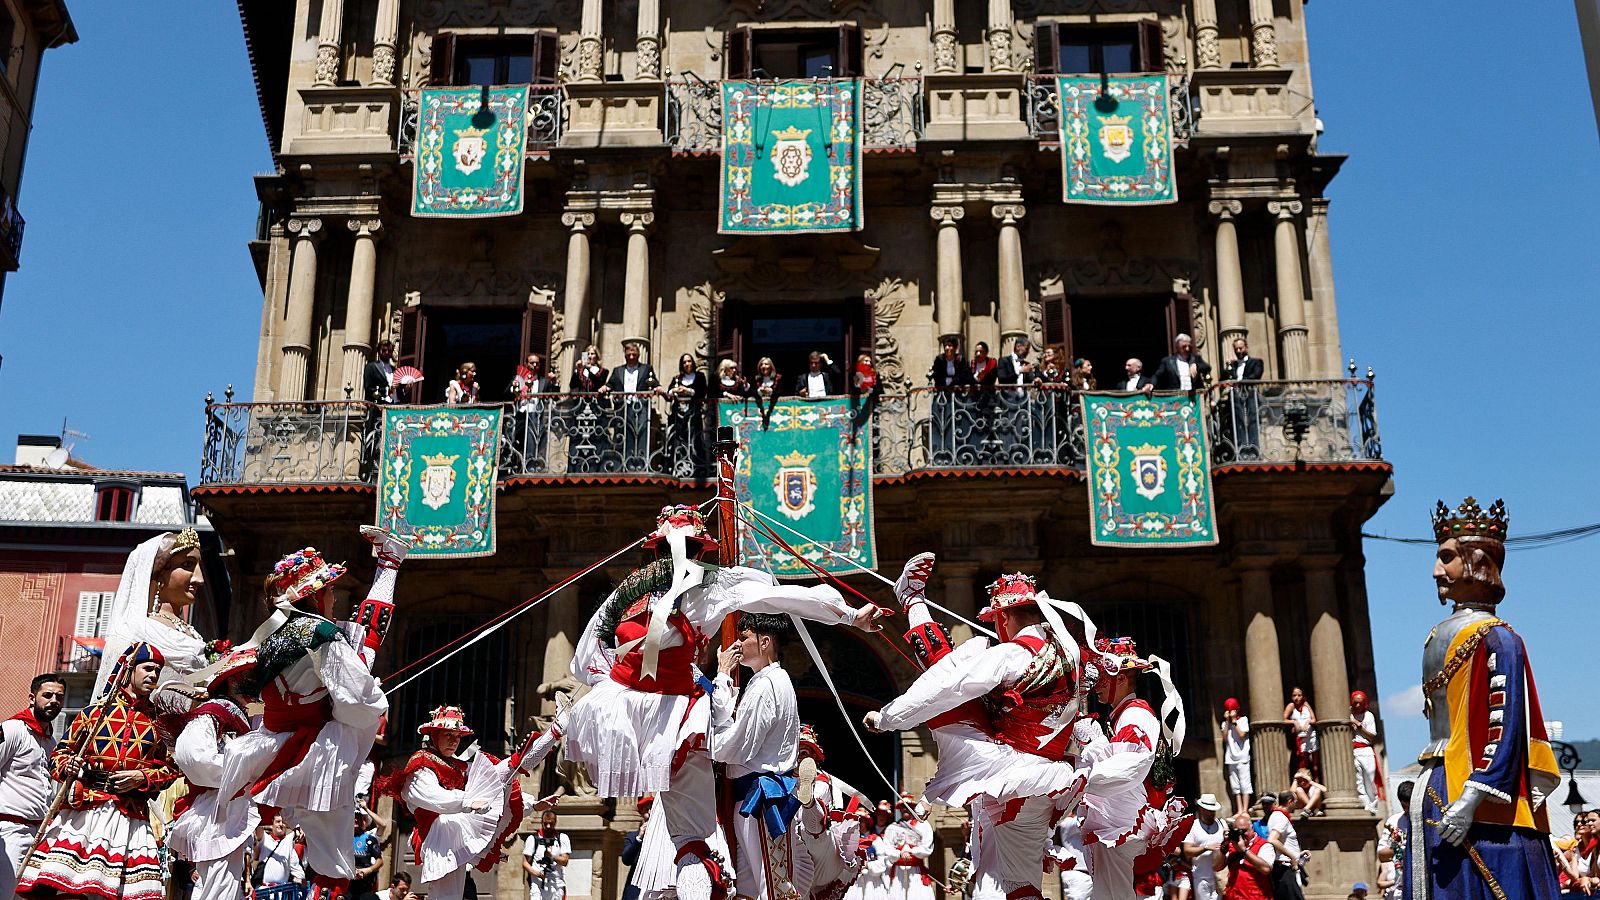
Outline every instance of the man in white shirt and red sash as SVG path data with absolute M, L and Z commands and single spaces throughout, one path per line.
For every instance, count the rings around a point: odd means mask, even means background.
M 1382 782 L 1375 750 L 1377 738 L 1377 727 L 1375 717 L 1368 707 L 1368 697 L 1363 691 L 1355 690 L 1350 695 L 1350 718 L 1353 731 L 1352 742 L 1358 797 L 1368 812 L 1376 813 Z
M 810 860 L 808 883 L 803 884 L 797 876 L 796 887 L 803 900 L 842 900 L 860 876 L 866 857 L 861 841 L 862 831 L 860 813 L 866 813 L 870 821 L 870 799 L 841 779 L 817 768 L 826 758 L 811 725 L 801 725 L 799 735 L 796 797 L 801 805 L 795 820 L 800 842 Z
M 63 707 L 66 688 L 60 676 L 42 673 L 31 680 L 28 706 L 0 725 L 0 838 L 4 844 L 4 854 L 0 861 L 0 900 L 11 900 L 17 884 L 17 868 L 42 824 L 58 786 L 50 772 L 50 755 L 57 743 L 51 733 L 51 724 Z
M 339 900 L 346 895 L 355 867 L 351 829 L 354 820 L 356 781 L 388 707 L 387 699 L 370 670 L 392 619 L 395 579 L 410 543 L 373 526 L 363 526 L 360 533 L 377 548 L 376 574 L 368 598 L 359 605 L 354 620 L 337 624 L 330 620 L 334 597 L 331 585 L 346 573 L 345 565 L 329 563 L 312 547 L 288 554 L 276 564 L 264 587 L 275 611 L 245 646 L 259 649 L 254 682 L 260 686 L 264 710 L 262 724 L 230 742 L 224 753 L 224 769 L 219 791 L 229 799 L 248 796 L 265 808 L 284 811 L 306 834 L 306 866 L 315 872 L 308 900 Z M 250 830 L 242 813 L 230 813 L 225 829 L 232 836 Z
M 902 793 L 900 799 L 900 818 L 886 828 L 880 840 L 890 859 L 891 872 L 889 892 L 890 900 L 933 900 L 935 892 L 926 864 L 934 849 L 934 837 L 932 827 L 926 820 L 926 806 L 915 802 L 910 793 Z

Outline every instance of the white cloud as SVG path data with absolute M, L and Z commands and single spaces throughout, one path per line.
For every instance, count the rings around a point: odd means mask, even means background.
M 1392 720 L 1398 718 L 1423 718 L 1424 700 L 1421 684 L 1419 683 L 1404 690 L 1393 693 L 1383 699 L 1383 708 L 1386 719 Z

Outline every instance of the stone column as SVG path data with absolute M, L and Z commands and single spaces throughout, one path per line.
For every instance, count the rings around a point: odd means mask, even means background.
M 287 229 L 293 236 L 289 293 L 285 316 L 282 370 L 276 400 L 295 402 L 306 400 L 317 276 L 317 259 L 316 242 L 321 238 L 322 222 L 321 218 L 290 218 Z
M 381 219 L 352 219 L 347 220 L 347 227 L 355 234 L 344 328 L 343 385 L 329 387 L 352 387 L 351 397 L 365 401 L 373 399 L 364 395 L 363 371 L 371 353 L 372 319 L 376 273 L 376 242 L 382 227 Z
M 1312 293 L 1312 308 L 1311 323 L 1313 342 L 1321 351 L 1315 358 L 1312 374 L 1316 377 L 1338 377 L 1341 370 L 1342 357 L 1334 281 L 1332 273 L 1331 250 L 1328 232 L 1328 214 L 1329 200 L 1324 197 L 1312 198 L 1307 224 L 1307 253 L 1308 275 Z
M 641 356 L 648 358 L 649 334 L 649 295 L 650 275 L 647 230 L 653 222 L 654 214 L 648 211 L 621 212 L 620 219 L 622 224 L 628 227 L 623 314 L 623 344 L 638 343 L 641 347 Z
M 576 641 L 582 628 L 576 602 L 548 604 L 545 644 L 542 668 L 540 715 L 552 715 L 557 711 L 551 689 L 571 680 L 570 667 L 575 651 Z
M 282 352 L 280 342 L 283 336 L 278 325 L 283 318 L 286 299 L 284 284 L 289 270 L 289 240 L 284 222 L 278 221 L 269 227 L 267 256 L 258 357 L 252 396 L 254 402 L 264 402 L 274 399 L 277 386 L 275 375 Z
M 1018 222 L 1026 214 L 1023 204 L 996 204 L 990 212 L 999 223 L 998 248 L 998 288 L 1000 323 L 1002 341 L 1022 336 L 1030 336 L 1028 304 L 1022 256 L 1022 243 Z
M 1278 307 L 1278 332 L 1282 348 L 1285 379 L 1294 380 L 1309 377 L 1308 336 L 1306 324 L 1300 262 L 1300 245 L 1294 220 L 1304 207 L 1298 199 L 1268 202 L 1268 210 L 1277 217 L 1274 239 L 1275 265 Z
M 964 310 L 960 231 L 959 224 L 964 215 L 964 207 L 958 206 L 933 206 L 930 211 L 937 228 L 936 255 L 937 276 L 936 321 L 940 339 L 950 336 L 960 337 Z
M 570 229 L 563 300 L 563 340 L 561 349 L 563 362 L 570 366 L 576 359 L 576 355 L 589 340 L 590 313 L 589 292 L 590 270 L 590 247 L 588 229 L 595 224 L 595 214 L 591 212 L 569 212 L 562 214 L 562 223 Z
M 1339 616 L 1333 560 L 1316 559 L 1304 563 L 1306 607 L 1311 626 L 1309 643 L 1314 704 L 1319 713 L 1318 732 L 1323 775 L 1329 793 L 1327 804 L 1329 811 L 1362 809 L 1356 794 L 1352 744 L 1353 730 L 1348 723 L 1349 685 L 1342 625 Z
M 989 0 L 986 34 L 990 72 L 1007 73 L 1014 71 L 1015 67 L 1012 55 L 1012 36 L 1013 14 L 1010 0 Z
M 1214 69 L 1223 67 L 1218 39 L 1219 35 L 1216 7 L 1216 0 L 1194 0 L 1195 22 L 1196 67 L 1203 69 Z
M 1232 340 L 1237 337 L 1248 337 L 1248 330 L 1245 324 L 1245 308 L 1239 248 L 1234 217 L 1241 213 L 1243 204 L 1238 200 L 1211 200 L 1208 208 L 1212 214 L 1218 216 L 1215 238 L 1215 248 L 1221 353 L 1226 359 Z
M 603 5 L 601 0 L 583 0 L 582 7 L 580 34 L 576 52 L 577 66 L 577 81 L 598 82 L 603 80 Z
M 635 52 L 635 76 L 637 80 L 659 80 L 661 76 L 660 42 L 659 25 L 661 0 L 639 0 Z
M 1251 724 L 1252 763 L 1255 785 L 1258 792 L 1281 790 L 1288 782 L 1288 756 L 1287 729 L 1282 720 L 1282 675 L 1277 631 L 1274 619 L 1271 571 L 1264 565 L 1250 565 L 1241 571 L 1241 612 L 1245 627 L 1247 709 Z
M 1314 727 L 1319 740 L 1322 780 L 1327 789 L 1326 808 L 1331 814 L 1367 815 L 1358 797 L 1352 743 L 1355 731 L 1347 718 L 1331 718 L 1318 720 Z
M 391 86 L 397 84 L 395 79 L 398 57 L 399 0 L 378 0 L 374 33 L 374 45 L 372 63 L 372 80 L 374 85 Z
M 973 621 L 977 620 L 978 604 L 975 580 L 978 567 L 971 565 L 945 565 L 943 569 L 943 595 L 937 599 L 951 610 Z M 957 645 L 973 636 L 973 629 L 964 623 L 951 622 L 952 641 Z
M 957 34 L 955 24 L 955 0 L 934 0 L 932 28 L 933 60 L 932 70 L 934 74 L 952 74 L 959 72 Z
M 342 17 L 344 4 L 339 0 L 324 0 L 321 10 L 321 16 L 318 34 L 318 44 L 314 78 L 314 86 L 334 86 L 338 80 L 340 64 L 340 49 L 342 38 Z
M 1257 68 L 1275 68 L 1279 66 L 1279 58 L 1276 40 L 1273 6 L 1273 0 L 1249 0 L 1249 7 L 1251 22 L 1253 65 Z

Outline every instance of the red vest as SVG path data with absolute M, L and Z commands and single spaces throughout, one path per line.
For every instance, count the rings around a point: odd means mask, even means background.
M 1269 875 L 1260 872 L 1241 859 L 1229 863 L 1229 884 L 1225 895 L 1228 900 L 1272 900 L 1273 890 Z M 1261 848 L 1267 844 L 1265 840 L 1254 836 L 1249 850 L 1259 856 Z
M 1058 761 L 1064 760 L 1072 736 L 1070 727 L 1058 729 L 1045 723 L 1059 708 L 1074 698 L 1074 684 L 1069 674 L 1055 677 L 1042 685 L 1024 690 L 997 688 L 988 698 L 992 724 L 991 737 L 1020 751 Z M 1041 638 L 1030 635 L 1020 635 L 1009 642 L 1023 647 L 1035 658 L 1047 643 Z
M 650 619 L 647 594 L 630 607 L 617 627 L 615 638 L 617 646 L 634 645 L 616 663 L 611 672 L 612 679 L 632 689 L 648 693 L 675 695 L 690 695 L 694 689 L 693 666 L 704 640 L 681 611 L 673 610 L 667 620 L 668 629 L 675 629 L 684 639 L 679 646 L 661 648 L 658 653 L 657 670 L 653 677 L 642 674 L 644 659 L 644 642 Z

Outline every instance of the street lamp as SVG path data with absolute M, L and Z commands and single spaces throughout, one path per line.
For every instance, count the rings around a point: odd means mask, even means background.
M 1580 792 L 1575 777 L 1575 771 L 1581 763 L 1581 758 L 1574 746 L 1565 742 L 1552 740 L 1550 744 L 1557 754 L 1557 765 L 1567 774 L 1569 789 L 1564 804 L 1575 816 L 1585 810 L 1587 802 Z

